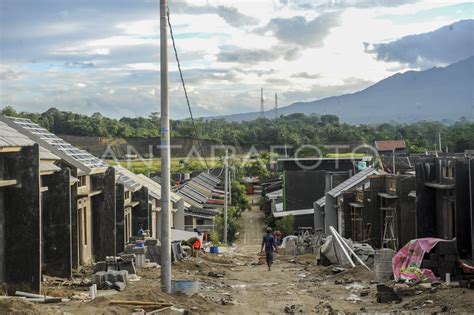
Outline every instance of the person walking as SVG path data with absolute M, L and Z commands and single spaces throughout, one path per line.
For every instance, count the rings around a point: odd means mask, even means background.
M 263 236 L 261 251 L 262 254 L 265 247 L 265 253 L 268 270 L 271 271 L 271 266 L 273 262 L 273 252 L 276 251 L 277 253 L 278 249 L 275 240 L 275 239 L 271 233 L 272 231 L 271 227 L 267 227 L 266 231 L 266 235 Z

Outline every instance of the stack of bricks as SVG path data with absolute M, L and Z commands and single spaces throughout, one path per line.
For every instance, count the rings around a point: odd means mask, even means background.
M 105 261 L 97 262 L 94 266 L 93 273 L 95 274 L 100 271 L 106 272 L 113 271 L 126 271 L 130 274 L 135 274 L 136 272 L 134 263 L 135 259 L 135 254 L 123 254 L 119 257 L 111 256 L 107 256 Z
M 108 271 L 99 271 L 93 274 L 92 279 L 92 283 L 97 285 L 98 289 L 115 289 L 121 292 L 125 288 L 129 280 L 128 276 L 128 272 L 125 270 L 118 271 L 114 270 Z
M 421 268 L 430 269 L 435 275 L 440 277 L 442 280 L 446 280 L 446 274 L 449 273 L 452 280 L 456 280 L 460 273 L 458 266 L 458 262 L 459 258 L 457 252 L 456 241 L 440 241 L 432 250 L 430 253 L 426 253 L 422 263 Z

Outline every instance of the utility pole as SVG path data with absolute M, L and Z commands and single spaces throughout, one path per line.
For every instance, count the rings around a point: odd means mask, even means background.
M 275 119 L 279 118 L 278 117 L 278 104 L 277 93 L 275 93 Z
M 394 176 L 396 173 L 396 168 L 395 163 L 396 165 L 395 153 L 395 149 L 393 149 L 392 152 L 392 158 L 393 168 L 392 168 Z
M 223 243 L 226 244 L 228 239 L 227 235 L 228 221 L 227 223 L 228 207 L 228 150 L 227 148 L 225 152 L 224 165 L 224 182 L 225 180 L 224 187 L 224 193 L 225 191 L 224 198 L 224 224 L 223 239 Z
M 161 126 L 160 130 L 161 136 L 161 174 L 162 178 L 161 191 L 161 254 L 161 288 L 163 292 L 171 293 L 171 261 L 170 220 L 170 211 L 171 207 L 170 198 L 170 134 L 169 109 L 168 80 L 168 54 L 167 50 L 168 22 L 167 12 L 168 4 L 168 0 L 160 0 L 160 64 L 161 86 Z
M 232 195 L 231 197 L 232 189 L 232 183 L 233 177 L 231 171 L 232 169 L 230 165 L 229 164 L 228 179 L 228 183 L 229 199 L 228 205 L 232 206 Z
M 438 133 L 438 138 L 439 150 L 442 151 L 442 146 L 441 137 L 441 133 Z
M 264 101 L 263 92 L 263 88 L 261 88 L 261 100 L 260 98 L 261 104 L 260 110 L 261 112 L 261 118 L 264 118 Z

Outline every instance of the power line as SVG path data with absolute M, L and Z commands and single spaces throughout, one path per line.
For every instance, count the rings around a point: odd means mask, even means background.
M 206 159 L 204 155 L 204 152 L 202 144 L 198 134 L 191 107 L 185 83 L 183 76 L 179 59 L 178 54 L 175 43 L 172 26 L 170 20 L 170 13 L 169 8 L 168 6 L 167 11 L 168 23 L 174 51 L 177 63 L 181 81 L 185 96 L 192 123 L 193 128 L 196 138 L 197 138 L 200 150 L 205 163 L 208 170 L 210 169 Z

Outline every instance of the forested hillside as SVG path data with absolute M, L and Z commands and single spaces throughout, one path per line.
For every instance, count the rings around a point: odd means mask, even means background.
M 426 121 L 408 124 L 352 125 L 340 122 L 338 117 L 333 115 L 315 115 L 293 114 L 275 119 L 259 119 L 249 122 L 228 122 L 222 119 L 209 121 L 205 120 L 197 120 L 196 124 L 199 138 L 216 141 L 223 144 L 247 147 L 254 145 L 261 148 L 285 144 L 296 146 L 307 144 L 322 146 L 329 144 L 335 144 L 361 142 L 372 144 L 374 140 L 393 139 L 404 139 L 408 144 L 411 153 L 433 150 L 440 132 L 443 140 L 443 149 L 447 146 L 451 152 L 462 152 L 467 149 L 474 149 L 474 123 L 462 120 L 450 125 L 446 125 L 439 122 L 430 122 Z M 154 113 L 147 117 L 113 119 L 105 117 L 98 113 L 88 116 L 75 113 L 62 111 L 52 108 L 43 113 L 18 113 L 10 107 L 6 107 L 0 112 L 5 115 L 29 118 L 56 134 L 63 134 L 81 136 L 95 136 L 113 138 L 124 138 L 137 137 L 142 138 L 159 137 L 159 129 L 160 121 L 158 113 Z M 172 137 L 196 138 L 191 120 L 176 120 L 171 122 L 172 128 Z

